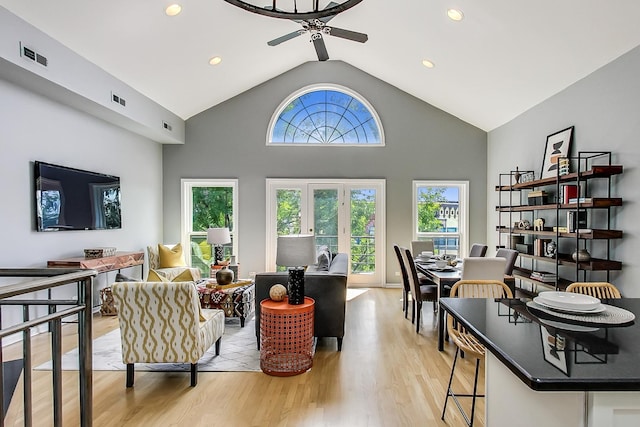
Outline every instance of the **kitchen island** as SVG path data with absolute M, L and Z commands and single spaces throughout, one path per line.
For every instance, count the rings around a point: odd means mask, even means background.
M 637 320 L 609 327 L 555 318 L 527 307 L 524 301 L 463 298 L 441 298 L 440 306 L 466 327 L 486 348 L 485 378 L 486 390 L 486 425 L 499 427 L 512 425 L 525 426 L 640 426 L 640 326 Z M 640 299 L 629 298 L 602 302 L 635 314 L 640 313 Z

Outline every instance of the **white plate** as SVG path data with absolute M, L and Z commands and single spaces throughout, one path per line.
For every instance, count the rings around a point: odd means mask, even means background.
M 601 302 L 599 299 L 591 296 L 578 293 L 549 291 L 538 293 L 539 298 L 546 303 L 545 305 L 557 308 L 584 311 L 590 311 L 600 306 Z
M 575 314 L 595 314 L 600 313 L 606 310 L 606 306 L 600 303 L 594 308 L 588 310 L 580 309 L 574 309 L 558 307 L 548 304 L 546 300 L 540 298 L 540 295 L 539 295 L 533 299 L 534 302 L 548 309 L 566 313 Z
M 442 268 L 438 268 L 435 264 L 431 264 L 427 266 L 427 269 L 440 272 L 452 272 L 457 270 L 453 267 L 449 266 Z
M 569 324 L 545 319 L 539 319 L 539 321 L 545 325 L 552 327 L 569 331 L 580 332 L 594 332 L 599 330 L 599 328 L 585 326 Z

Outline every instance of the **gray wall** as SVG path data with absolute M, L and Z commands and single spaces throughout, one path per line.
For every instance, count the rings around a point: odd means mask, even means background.
M 121 250 L 142 250 L 147 244 L 161 241 L 162 207 L 162 153 L 160 144 L 114 126 L 92 116 L 47 99 L 0 79 L 0 179 L 1 184 L 0 223 L 2 227 L 2 244 L 0 248 L 0 267 L 46 267 L 47 260 L 83 255 L 83 249 L 89 247 L 114 246 Z M 50 232 L 34 232 L 33 160 L 43 161 L 120 176 L 122 188 L 123 228 L 119 230 Z M 108 275 L 100 275 L 98 285 L 104 286 L 108 280 L 113 280 L 115 272 Z M 132 275 L 140 276 L 140 268 L 131 269 Z M 3 326 L 8 318 L 3 308 Z
M 486 234 L 486 133 L 341 61 L 307 63 L 189 119 L 186 126 L 186 144 L 182 146 L 164 146 L 164 235 L 166 241 L 178 241 L 180 236 L 180 178 L 239 178 L 239 217 L 240 227 L 238 260 L 241 264 L 241 273 L 265 270 L 265 178 L 385 178 L 387 182 L 387 281 L 397 283 L 399 279 L 392 274 L 399 269 L 391 247 L 394 242 L 407 245 L 411 238 L 412 179 L 471 180 L 470 205 L 471 212 L 470 241 L 484 241 Z M 335 147 L 266 147 L 265 142 L 269 121 L 278 105 L 292 93 L 306 86 L 319 83 L 334 83 L 348 87 L 367 99 L 379 113 L 386 136 L 386 148 Z
M 488 140 L 488 205 L 491 213 L 497 202 L 497 194 L 493 189 L 498 183 L 498 173 L 507 173 L 518 165 L 521 170 L 532 169 L 539 173 L 544 152 L 546 136 L 569 126 L 575 126 L 575 135 L 572 151 L 603 150 L 614 152 L 613 162 L 624 165 L 624 174 L 613 180 L 615 196 L 623 198 L 624 206 L 615 209 L 611 228 L 624 230 L 624 239 L 612 243 L 612 257 L 623 262 L 623 272 L 612 274 L 611 281 L 619 287 L 626 296 L 640 296 L 640 289 L 636 279 L 640 273 L 637 260 L 640 247 L 637 222 L 640 215 L 638 201 L 640 191 L 637 165 L 640 159 L 640 82 L 640 48 L 636 48 L 528 111 L 507 124 L 489 133 Z M 495 230 L 497 215 L 492 212 L 488 219 L 488 239 L 493 246 L 498 242 Z

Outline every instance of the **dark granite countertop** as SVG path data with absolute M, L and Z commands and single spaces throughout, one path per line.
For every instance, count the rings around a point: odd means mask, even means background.
M 637 319 L 627 326 L 599 327 L 583 323 L 568 324 L 561 319 L 551 317 L 527 308 L 524 302 L 519 300 L 502 300 L 466 298 L 442 298 L 439 305 L 472 332 L 488 350 L 500 360 L 531 389 L 541 391 L 640 391 L 640 326 Z M 638 315 L 640 311 L 640 297 L 603 301 L 603 303 L 618 306 Z

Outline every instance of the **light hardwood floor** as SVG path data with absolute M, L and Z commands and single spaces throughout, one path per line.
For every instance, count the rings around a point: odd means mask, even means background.
M 136 373 L 135 386 L 129 389 L 125 388 L 125 373 L 97 371 L 93 373 L 93 426 L 223 426 L 228 427 L 261 426 L 329 426 L 333 427 L 384 426 L 463 426 L 464 421 L 451 400 L 447 409 L 446 422 L 440 420 L 446 386 L 455 349 L 451 343 L 446 343 L 444 352 L 437 352 L 436 316 L 432 314 L 432 305 L 426 302 L 423 307 L 423 323 L 419 335 L 409 320 L 404 319 L 401 309 L 401 291 L 397 289 L 351 289 L 347 311 L 346 331 L 342 352 L 337 352 L 335 339 L 319 340 L 313 367 L 309 372 L 293 377 L 274 377 L 261 373 L 200 372 L 196 388 L 189 387 L 189 373 Z M 52 426 L 51 395 L 51 372 L 33 370 L 34 426 Z M 77 372 L 64 371 L 64 426 L 76 426 L 79 422 Z M 5 421 L 6 426 L 22 426 L 22 380 L 20 380 Z M 474 362 L 463 358 L 458 365 L 454 387 L 471 390 Z M 41 334 L 33 339 L 33 367 L 50 359 L 49 334 Z M 99 336 L 117 327 L 117 318 L 97 315 L 94 324 L 94 336 Z M 74 326 L 68 325 L 64 329 L 64 352 L 78 345 Z M 4 349 L 5 360 L 21 356 L 21 347 L 15 345 Z M 484 426 L 484 402 L 481 398 L 478 403 L 475 425 Z

